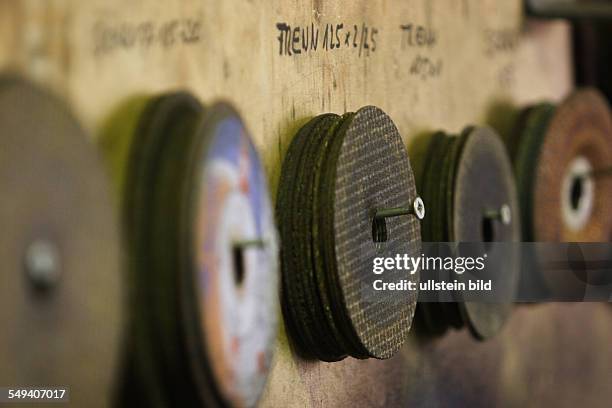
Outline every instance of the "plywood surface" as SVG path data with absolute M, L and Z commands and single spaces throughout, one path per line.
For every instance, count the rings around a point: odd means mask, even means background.
M 509 115 L 517 106 L 543 99 L 560 100 L 572 87 L 569 27 L 563 22 L 536 23 L 523 21 L 520 1 L 435 0 L 275 1 L 256 0 L 194 1 L 114 0 L 0 1 L 0 65 L 48 86 L 67 100 L 94 139 L 113 111 L 131 96 L 186 88 L 208 103 L 222 98 L 237 106 L 250 130 L 266 166 L 274 194 L 283 157 L 294 131 L 310 117 L 325 112 L 343 113 L 371 103 L 382 108 L 394 119 L 407 145 L 418 134 L 438 129 L 458 131 L 466 125 L 489 123 L 503 130 L 507 128 Z M 274 366 L 261 406 L 380 406 L 384 405 L 449 406 L 453 402 L 468 406 L 480 405 L 535 406 L 540 402 L 560 398 L 562 407 L 578 403 L 580 394 L 596 407 L 596 394 L 612 392 L 602 386 L 612 382 L 612 357 L 605 349 L 612 335 L 612 311 L 601 305 L 553 305 L 520 308 L 505 331 L 496 340 L 482 344 L 471 340 L 466 333 L 453 333 L 440 340 L 426 340 L 414 333 L 401 353 L 389 361 L 360 361 L 352 359 L 332 364 L 304 361 L 295 356 L 281 326 Z M 313 29 L 319 35 L 314 50 Z

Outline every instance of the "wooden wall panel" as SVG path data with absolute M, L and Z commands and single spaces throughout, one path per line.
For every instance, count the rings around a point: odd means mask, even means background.
M 221 98 L 237 106 L 254 136 L 275 193 L 282 158 L 295 130 L 310 117 L 325 112 L 343 113 L 373 103 L 388 112 L 397 124 L 407 145 L 415 135 L 438 129 L 458 131 L 466 125 L 489 123 L 504 131 L 515 107 L 543 99 L 559 100 L 572 89 L 570 27 L 564 22 L 525 22 L 520 0 L 409 0 L 299 1 L 233 0 L 215 1 L 95 0 L 7 1 L 0 2 L 0 65 L 50 87 L 67 99 L 92 136 L 97 138 L 105 121 L 120 104 L 132 96 L 176 89 L 189 89 L 207 103 Z M 596 406 L 597 393 L 611 394 L 602 385 L 612 382 L 612 358 L 606 349 L 612 334 L 612 311 L 601 305 L 521 306 L 504 332 L 490 343 L 476 343 L 464 332 L 454 332 L 440 340 L 430 341 L 414 333 L 402 352 L 389 361 L 348 359 L 334 364 L 304 361 L 295 356 L 281 326 L 273 371 L 261 405 L 266 406 L 380 406 L 385 405 L 450 406 L 452 402 L 468 405 L 536 406 L 536 397 L 543 401 L 559 400 L 562 407 L 580 402 L 581 395 Z M 302 45 L 302 29 L 319 31 L 316 51 L 311 40 Z M 289 42 L 279 41 L 279 23 L 291 26 Z

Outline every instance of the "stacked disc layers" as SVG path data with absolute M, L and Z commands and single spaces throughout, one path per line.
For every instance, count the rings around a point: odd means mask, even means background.
M 527 108 L 521 114 L 514 133 L 508 137 L 507 144 L 514 166 L 521 206 L 524 242 L 608 242 L 612 237 L 612 179 L 609 175 L 612 168 L 612 118 L 609 105 L 603 96 L 595 89 L 580 89 L 569 95 L 559 106 L 544 103 Z M 579 299 L 583 295 L 585 279 L 578 279 L 572 274 L 546 266 L 549 255 L 545 246 L 538 250 L 539 267 L 523 275 L 520 285 L 527 293 L 537 287 L 543 289 L 546 296 L 550 296 L 554 299 Z M 595 282 L 599 277 L 594 272 L 590 278 Z
M 238 114 L 226 104 L 217 104 L 205 110 L 195 98 L 184 92 L 159 96 L 148 101 L 138 118 L 128 160 L 123 196 L 126 231 L 129 244 L 132 312 L 129 361 L 124 398 L 129 402 L 146 394 L 149 405 L 166 406 L 186 405 L 201 406 L 253 406 L 262 392 L 269 369 L 277 327 L 276 301 L 277 293 L 277 245 L 272 210 L 263 169 L 251 140 Z M 143 393 L 138 397 L 132 396 L 131 387 L 142 387 Z
M 596 90 L 584 89 L 575 92 L 559 105 L 541 104 L 525 109 L 520 118 L 516 131 L 508 141 L 508 147 L 514 164 L 521 205 L 525 241 L 580 242 L 604 242 L 612 239 L 612 213 L 609 209 L 612 201 L 612 178 L 592 178 L 589 174 L 612 167 L 612 120 L 608 103 Z
M 418 254 L 420 250 L 420 225 L 416 217 L 408 216 L 388 219 L 384 225 L 384 233 L 375 227 L 374 216 L 377 209 L 409 206 L 417 196 L 408 156 L 397 129 L 390 118 L 378 108 L 369 106 L 345 115 L 324 114 L 313 119 L 300 129 L 290 146 L 283 164 L 277 203 L 277 219 L 282 241 L 281 253 L 283 309 L 289 331 L 303 354 L 326 361 L 340 360 L 348 355 L 358 358 L 389 358 L 401 347 L 410 328 L 416 302 L 416 291 L 374 292 L 373 285 L 372 260 L 378 256 L 394 256 L 399 253 Z M 392 271 L 384 278 L 393 281 L 402 279 L 418 282 L 419 273 L 411 275 L 406 271 Z
M 468 127 L 458 137 L 440 133 L 418 140 L 413 150 L 413 162 L 419 178 L 416 182 L 428 209 L 428 216 L 423 220 L 422 233 L 424 242 L 441 243 L 451 242 L 459 243 L 518 242 L 520 238 L 519 212 L 511 165 L 502 141 L 491 129 Z M 480 339 L 491 337 L 501 329 L 511 310 L 511 304 L 506 300 L 512 298 L 513 293 L 506 293 L 501 302 L 481 302 L 471 301 L 461 302 L 461 293 L 455 293 L 452 298 L 437 302 L 429 301 L 419 303 L 419 317 L 432 333 L 439 334 L 445 332 L 448 326 L 459 328 L 467 325 L 474 336 Z M 514 292 L 518 281 L 519 265 L 515 259 L 511 267 L 504 267 L 497 284 L 510 292 Z

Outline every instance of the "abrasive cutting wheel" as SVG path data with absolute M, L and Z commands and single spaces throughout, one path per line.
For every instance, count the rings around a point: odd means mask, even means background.
M 196 99 L 187 93 L 173 93 L 150 99 L 140 112 L 128 161 L 123 194 L 124 211 L 129 243 L 132 311 L 131 330 L 132 350 L 127 381 L 141 385 L 150 406 L 225 406 L 248 407 L 256 404 L 267 379 L 277 332 L 278 246 L 273 214 L 263 167 L 247 130 L 235 110 L 222 102 L 205 110 Z M 126 405 L 135 404 L 134 398 L 128 385 L 125 391 Z
M 612 178 L 609 173 L 612 168 L 612 119 L 608 103 L 598 91 L 591 89 L 582 89 L 573 93 L 559 105 L 541 104 L 528 108 L 521 114 L 515 133 L 508 139 L 508 146 L 514 165 L 521 205 L 524 241 L 545 242 L 609 242 L 612 238 Z M 523 280 L 530 279 L 530 285 L 536 285 L 531 280 L 541 278 L 546 288 L 562 296 L 585 289 L 572 274 L 564 274 L 541 266 L 539 277 L 525 276 Z
M 0 382 L 1 386 L 69 387 L 68 399 L 76 406 L 108 406 L 112 403 L 121 342 L 123 307 L 120 250 L 119 217 L 114 211 L 110 184 L 99 156 L 83 130 L 64 104 L 50 94 L 21 79 L 2 77 L 0 81 L 0 192 L 3 197 L 0 201 L 0 319 L 3 328 L 0 337 Z
M 420 176 L 417 185 L 428 208 L 428 215 L 423 224 L 423 242 L 457 242 L 461 243 L 490 242 L 518 242 L 520 238 L 519 211 L 511 165 L 503 144 L 498 135 L 489 128 L 469 127 L 459 136 L 449 136 L 440 132 L 420 141 L 418 151 L 412 158 Z M 419 303 L 418 310 L 419 316 L 431 332 L 442 335 L 450 325 L 456 328 L 467 326 L 475 337 L 482 339 L 490 338 L 500 330 L 511 312 L 512 304 L 506 301 L 494 302 L 438 302 L 428 301 Z M 515 258 L 511 265 L 505 269 L 503 276 L 498 277 L 497 285 L 505 291 L 503 300 L 512 299 L 518 283 L 519 263 Z M 460 299 L 461 295 L 456 293 L 455 299 Z
M 389 116 L 376 107 L 368 106 L 342 116 L 330 114 L 318 116 L 305 125 L 294 138 L 283 164 L 277 204 L 278 223 L 282 240 L 283 309 L 288 328 L 300 350 L 308 356 L 327 361 L 341 360 L 348 355 L 358 358 L 389 358 L 402 346 L 410 329 L 416 303 L 416 292 L 407 293 L 402 291 L 373 292 L 372 281 L 377 278 L 372 272 L 373 257 L 389 257 L 404 253 L 418 256 L 420 249 L 420 223 L 424 209 L 417 197 L 410 162 L 398 131 Z M 403 279 L 418 282 L 419 273 L 411 275 L 406 271 L 394 271 L 385 278 L 393 281 Z M 392 209 L 387 215 L 405 215 L 383 218 L 377 210 Z
M 595 90 L 588 89 L 575 92 L 557 107 L 546 104 L 531 107 L 523 113 L 518 130 L 511 142 L 510 150 L 516 173 L 522 208 L 525 239 L 531 241 L 576 242 L 604 242 L 612 239 L 612 213 L 609 209 L 612 198 L 612 178 L 589 176 L 594 172 L 612 167 L 612 121 L 609 106 L 603 97 Z

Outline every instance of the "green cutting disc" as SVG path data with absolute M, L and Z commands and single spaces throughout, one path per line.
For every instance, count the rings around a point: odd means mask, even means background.
M 410 328 L 416 302 L 416 292 L 391 291 L 372 293 L 372 262 L 374 256 L 394 256 L 399 253 L 417 254 L 420 250 L 420 224 L 416 216 L 397 217 L 386 220 L 383 233 L 374 224 L 375 210 L 410 206 L 417 196 L 409 161 L 399 133 L 390 118 L 378 108 L 370 106 L 342 116 L 322 114 L 304 126 L 294 138 L 283 164 L 277 207 L 282 242 L 283 308 L 288 327 L 303 354 L 327 361 L 339 360 L 349 355 L 359 358 L 389 358 L 401 347 Z M 418 282 L 419 274 L 403 273 L 393 277 Z
M 144 404 L 163 407 L 181 402 L 191 404 L 198 404 L 197 385 L 189 374 L 189 362 L 191 358 L 184 345 L 186 341 L 180 318 L 180 269 L 181 255 L 186 237 L 181 232 L 181 207 L 186 205 L 182 199 L 189 183 L 188 177 L 190 164 L 187 159 L 197 143 L 195 130 L 202 113 L 202 107 L 196 99 L 184 92 L 152 98 L 143 109 L 135 127 L 125 172 L 125 181 L 117 183 L 124 187 L 122 199 L 129 255 L 129 264 L 131 316 L 130 328 L 131 352 L 127 354 L 131 367 L 124 393 L 124 405 Z M 130 391 L 134 383 L 149 391 L 136 394 Z

